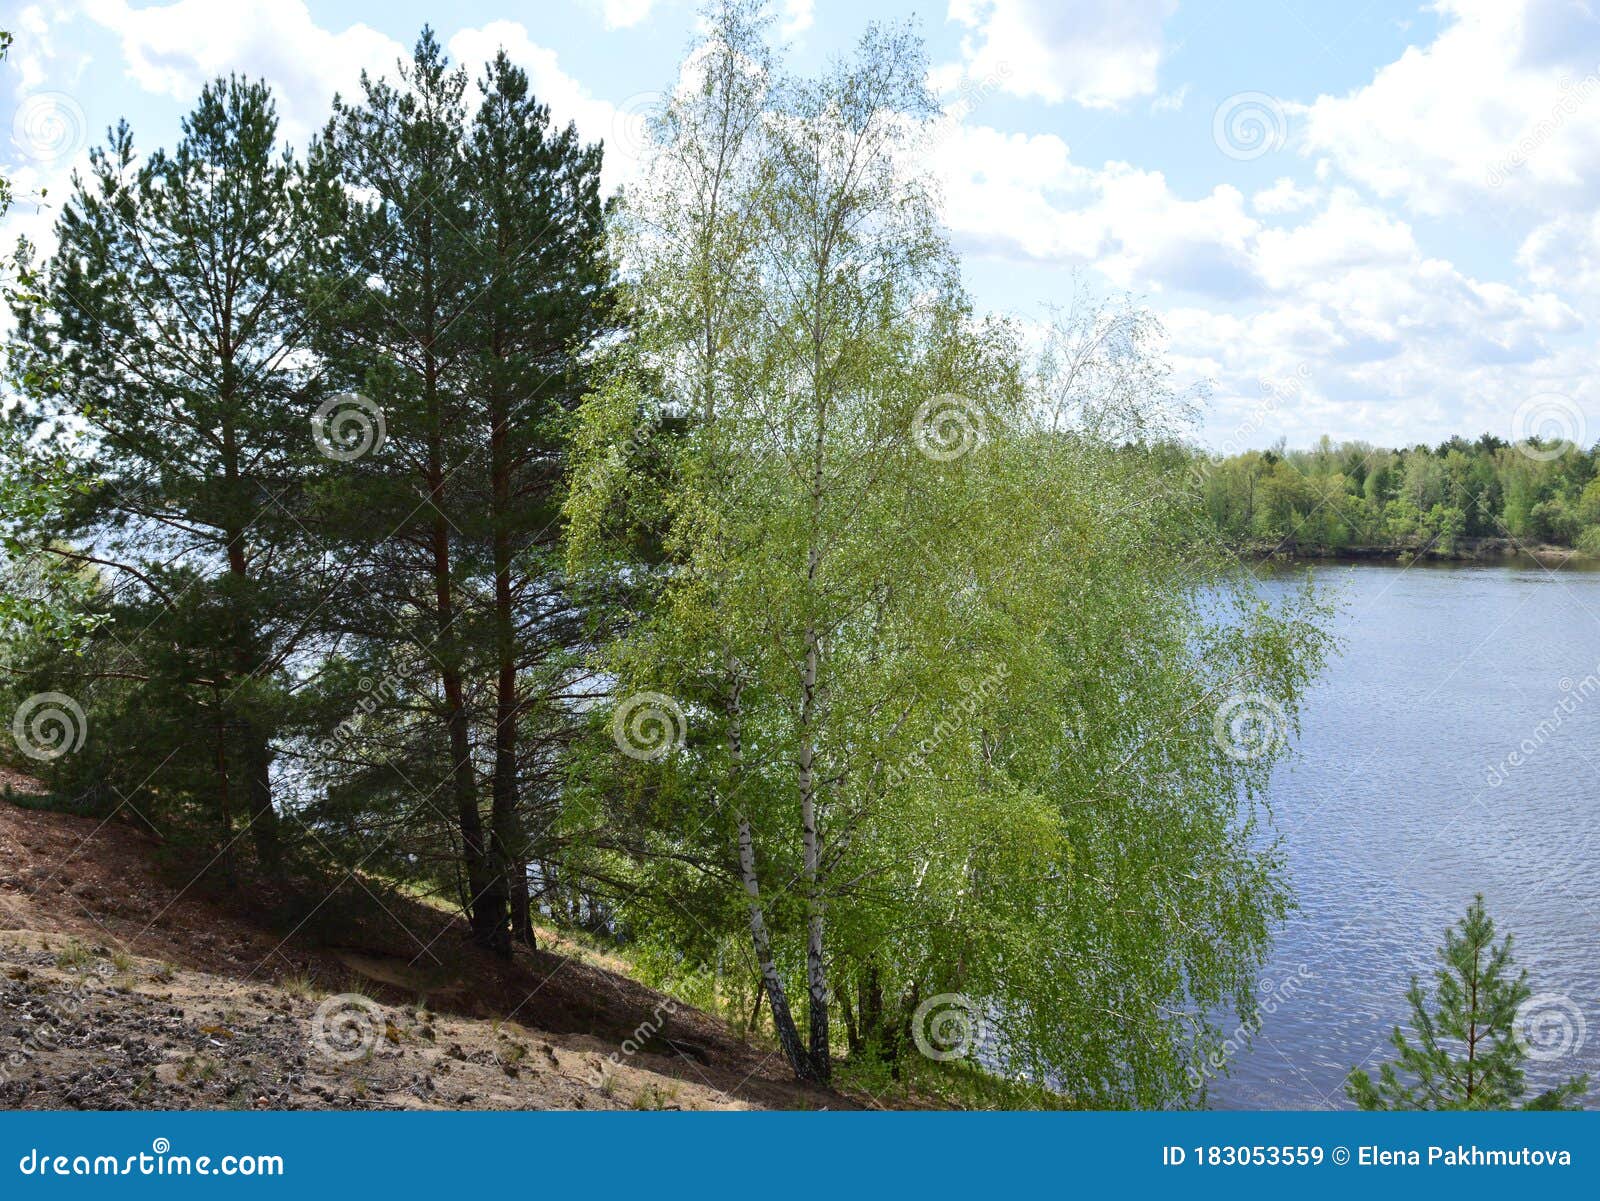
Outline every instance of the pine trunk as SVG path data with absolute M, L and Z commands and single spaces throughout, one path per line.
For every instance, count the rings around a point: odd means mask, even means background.
M 511 513 L 512 469 L 507 442 L 508 411 L 502 397 L 490 401 L 491 538 L 494 581 L 494 617 L 497 670 L 492 793 L 493 870 L 505 883 L 510 912 L 511 936 L 500 949 L 509 956 L 513 939 L 532 944 L 526 877 L 528 853 L 521 825 L 517 754 L 519 707 L 512 580 Z

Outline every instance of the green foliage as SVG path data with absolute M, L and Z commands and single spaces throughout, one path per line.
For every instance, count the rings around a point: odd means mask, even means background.
M 1568 1109 L 1587 1092 L 1587 1077 L 1577 1076 L 1529 1098 L 1524 1068 L 1529 1052 L 1518 1025 L 1524 1020 L 1520 1009 L 1532 995 L 1525 970 L 1514 973 L 1511 935 L 1496 946 L 1494 923 L 1486 913 L 1480 893 L 1457 926 L 1447 930 L 1439 955 L 1443 965 L 1436 971 L 1432 1010 L 1420 982 L 1414 977 L 1407 995 L 1412 1013 L 1410 1038 L 1397 1026 L 1390 1037 L 1398 1058 L 1381 1066 L 1376 1082 L 1360 1068 L 1350 1072 L 1346 1093 L 1364 1110 L 1405 1110 Z
M 1055 1111 L 1079 1108 L 1074 1099 L 1044 1085 L 987 1071 L 967 1060 L 934 1061 L 917 1056 L 892 1064 L 873 1053 L 854 1056 L 840 1068 L 840 1085 L 846 1089 L 863 1092 L 880 1104 L 974 1111 Z
M 221 847 L 231 847 L 235 822 L 249 826 L 264 861 L 277 855 L 277 820 L 270 794 L 274 739 L 293 706 L 286 666 L 308 633 L 304 620 L 336 581 L 297 517 L 309 458 L 304 409 L 316 373 L 305 355 L 300 308 L 306 247 L 312 239 L 309 175 L 277 147 L 277 114 L 266 86 L 231 77 L 205 86 L 176 147 L 139 156 L 125 123 L 93 155 L 57 221 L 58 252 L 38 277 L 36 294 L 15 301 L 26 403 L 20 413 L 34 442 L 69 459 L 85 483 L 29 528 L 33 551 L 95 574 L 94 608 L 108 623 L 80 665 L 54 663 L 47 652 L 33 656 L 27 686 L 59 688 L 79 698 L 98 732 L 131 731 L 94 785 L 140 796 L 156 819 L 195 811 Z M 82 760 L 56 764 L 62 774 L 84 769 Z
M 96 576 L 57 545 L 40 545 L 33 532 L 94 486 L 71 454 L 33 443 L 22 430 L 0 426 L 0 642 L 45 638 L 68 653 L 81 649 L 84 639 L 104 623 L 106 614 L 95 611 Z
M 506 952 L 536 893 L 554 918 L 632 947 L 658 982 L 777 1032 L 797 1073 L 825 1081 L 836 1052 L 915 1091 L 924 1086 L 915 1025 L 924 1000 L 957 993 L 991 1024 L 1006 1083 L 941 1068 L 929 1091 L 1020 1104 L 1045 1080 L 1085 1105 L 1172 1105 L 1192 1100 L 1190 1068 L 1222 1043 L 1207 1014 L 1251 1006 L 1253 976 L 1290 901 L 1261 795 L 1330 644 L 1313 587 L 1268 605 L 1214 533 L 1343 539 L 1369 509 L 1409 537 L 1461 538 L 1474 514 L 1452 471 L 1482 488 L 1473 456 L 1379 466 L 1325 446 L 1326 470 L 1298 472 L 1274 452 L 1214 465 L 1200 510 L 1182 445 L 1190 399 L 1172 389 L 1159 324 L 1131 305 L 1072 303 L 1034 351 L 1020 327 L 975 313 L 926 179 L 907 169 L 937 120 L 922 43 L 907 28 L 869 28 L 852 55 L 807 78 L 784 72 L 761 4 L 714 5 L 693 88 L 677 89 L 654 129 L 645 177 L 620 206 L 601 201 L 599 149 L 556 125 L 503 54 L 470 86 L 427 29 L 396 79 L 368 77 L 301 157 L 281 146 L 266 86 L 233 78 L 206 86 L 174 149 L 141 155 L 119 125 L 62 210 L 58 251 L 18 303 L 21 408 L 6 543 L 78 589 L 93 618 L 74 657 L 58 620 L 8 603 L 12 691 L 55 688 L 82 702 L 93 737 L 45 769 L 58 793 L 230 857 L 247 829 L 270 871 L 281 847 L 456 896 L 484 944 Z M 1560 495 L 1513 480 L 1526 520 L 1554 530 L 1600 505 L 1570 471 Z M 667 730 L 659 751 L 629 745 L 620 703 L 645 699 Z M 1260 711 L 1271 736 L 1242 750 L 1219 732 L 1241 702 Z M 353 449 L 324 406 L 351 392 L 368 430 Z
M 1337 551 L 1352 547 L 1387 547 L 1452 555 L 1462 549 L 1462 539 L 1495 538 L 1584 549 L 1600 545 L 1600 486 L 1600 448 L 1512 446 L 1486 434 L 1473 444 L 1458 437 L 1434 447 L 1388 450 L 1357 442 L 1335 444 L 1325 437 L 1312 451 L 1249 451 L 1221 458 L 1195 453 L 1193 466 L 1204 506 L 1218 530 L 1236 547 Z
M 68 649 L 100 622 L 83 604 L 92 585 L 76 567 L 40 551 L 29 532 L 67 504 L 75 494 L 91 486 L 70 454 L 37 445 L 29 436 L 25 424 L 0 418 L 0 642 L 23 637 L 50 637 Z M 20 302 L 26 294 L 19 287 L 18 275 L 28 276 L 26 247 L 18 247 L 14 258 L 0 263 L 0 298 Z M 0 175 L 0 220 L 14 202 L 10 182 Z M 6 58 L 12 41 L 12 34 L 0 29 L 0 62 Z M 7 362 L 7 376 L 20 373 L 26 381 L 26 369 Z
M 1210 1053 L 1221 1034 L 1193 1015 L 1251 1003 L 1253 974 L 1290 900 L 1257 798 L 1327 646 L 1314 594 L 1269 607 L 1208 537 L 1169 443 L 1187 405 L 1168 386 L 1158 326 L 1133 308 L 1080 306 L 1058 316 L 1043 357 L 1030 358 L 1015 327 L 974 315 L 923 189 L 896 161 L 926 115 L 918 45 L 896 30 L 869 34 L 854 57 L 819 78 L 785 82 L 751 29 L 725 11 L 704 47 L 709 83 L 663 117 L 657 171 L 617 216 L 634 330 L 580 413 L 568 550 L 576 572 L 638 581 L 607 621 L 625 634 L 602 651 L 618 703 L 648 692 L 675 698 L 685 744 L 656 760 L 595 756 L 583 825 L 628 831 L 617 850 L 593 861 L 635 883 L 634 928 L 701 956 L 743 931 L 769 994 L 806 1015 L 810 1071 L 833 1044 L 908 1072 L 919 1001 L 949 992 L 981 999 L 1016 1072 L 1060 1083 L 1085 1105 L 1162 1105 L 1188 1098 L 1187 1064 Z M 1258 695 L 1284 726 L 1260 755 L 1230 756 L 1214 735 L 1217 710 L 1236 694 Z M 633 432 L 681 415 L 683 432 L 652 447 L 664 462 L 658 475 L 628 470 L 643 457 Z

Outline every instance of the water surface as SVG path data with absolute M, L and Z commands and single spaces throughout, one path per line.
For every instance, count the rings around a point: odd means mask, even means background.
M 1300 908 L 1281 931 L 1260 985 L 1271 1006 L 1251 1048 L 1235 1057 L 1231 1075 L 1211 1082 L 1208 1100 L 1217 1108 L 1346 1107 L 1341 1085 L 1350 1066 L 1388 1059 L 1387 1033 L 1406 1016 L 1405 990 L 1413 973 L 1430 974 L 1444 929 L 1480 890 L 1501 930 L 1510 930 L 1545 1019 L 1530 1076 L 1550 1078 L 1587 1070 L 1600 1097 L 1600 771 L 1600 572 L 1546 569 L 1532 563 L 1515 566 L 1323 566 L 1316 573 L 1344 602 L 1335 626 L 1344 646 L 1306 702 L 1296 758 L 1278 767 L 1270 792 Z M 1268 578 L 1268 590 L 1289 588 L 1288 580 Z

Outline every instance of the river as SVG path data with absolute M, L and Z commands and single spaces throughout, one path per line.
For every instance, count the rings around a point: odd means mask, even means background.
M 1295 756 L 1278 767 L 1269 791 L 1299 907 L 1281 930 L 1260 984 L 1266 1011 L 1253 1042 L 1207 1090 L 1213 1108 L 1319 1108 L 1348 1106 L 1341 1087 L 1351 1066 L 1387 1060 L 1389 1030 L 1407 1017 L 1406 989 L 1413 972 L 1429 979 L 1444 931 L 1480 890 L 1501 932 L 1513 932 L 1518 963 L 1528 969 L 1540 1016 L 1530 1079 L 1590 1072 L 1592 1096 L 1600 1096 L 1600 627 L 1600 572 L 1516 566 L 1318 566 L 1316 574 L 1343 602 L 1335 627 L 1344 645 L 1306 701 Z M 1268 591 L 1291 587 L 1287 580 L 1268 576 Z

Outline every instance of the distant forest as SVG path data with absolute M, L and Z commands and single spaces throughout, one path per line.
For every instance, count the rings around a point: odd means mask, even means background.
M 1356 547 L 1428 548 L 1446 554 L 1456 553 L 1467 539 L 1495 538 L 1573 548 L 1588 553 L 1600 553 L 1600 452 L 1564 442 L 1509 443 L 1487 433 L 1473 442 L 1458 436 L 1431 448 L 1383 449 L 1358 441 L 1334 443 L 1325 435 L 1312 450 L 1287 451 L 1282 446 L 1223 457 L 1198 456 L 1192 465 L 1206 510 L 1224 537 L 1241 545 L 1334 550 Z

